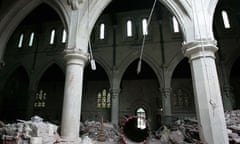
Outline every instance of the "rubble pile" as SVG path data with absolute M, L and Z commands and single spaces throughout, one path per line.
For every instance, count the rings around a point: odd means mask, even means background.
M 225 112 L 225 117 L 226 123 L 228 130 L 229 141 L 233 143 L 240 143 L 240 110 L 234 110 L 236 111 L 231 111 Z
M 167 144 L 171 143 L 178 144 L 189 144 L 187 143 L 201 144 L 200 138 L 199 137 L 198 124 L 196 120 L 192 119 L 186 119 L 184 120 L 178 120 L 169 128 L 168 128 L 165 126 L 162 127 L 155 131 L 154 136 L 158 139 L 160 139 L 160 143 L 163 144 Z
M 56 140 L 57 130 L 57 126 L 48 122 L 43 122 L 43 119 L 37 116 L 35 116 L 29 121 L 17 120 L 17 122 L 15 123 L 9 124 L 5 124 L 0 127 L 0 136 L 4 142 L 12 143 L 13 144 L 17 143 L 18 144 L 20 143 L 29 144 L 29 143 L 34 144 L 44 143 L 45 144 L 52 144 L 58 140 Z
M 112 124 L 108 123 L 103 123 L 103 125 L 102 127 L 100 122 L 92 121 L 86 121 L 83 123 L 81 123 L 81 132 L 80 132 L 83 138 L 83 140 L 90 141 L 99 141 L 99 136 L 103 134 L 106 138 L 106 143 L 117 143 L 119 142 L 121 138 L 121 134 L 119 132 Z
M 155 131 L 154 136 L 159 139 L 160 139 L 161 144 L 166 144 L 170 143 L 181 144 L 191 143 L 196 144 L 201 144 L 198 127 L 198 122 L 196 119 L 186 118 L 188 119 L 181 120 L 177 120 L 174 124 L 169 127 L 164 126 Z M 225 117 L 227 129 L 228 136 L 229 138 L 229 142 L 232 144 L 236 144 L 240 143 L 240 110 L 237 110 L 233 111 L 229 111 L 225 112 Z

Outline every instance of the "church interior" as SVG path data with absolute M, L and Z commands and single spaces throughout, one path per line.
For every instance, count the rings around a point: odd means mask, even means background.
M 61 130 L 61 135 L 72 138 L 79 129 L 71 126 L 79 127 L 79 121 L 102 121 L 111 123 L 118 127 L 125 118 L 136 116 L 142 117 L 148 121 L 151 130 L 157 130 L 162 124 L 169 125 L 178 119 L 196 117 L 201 125 L 213 126 L 210 131 L 218 131 L 214 123 L 219 123 L 224 128 L 223 112 L 240 109 L 240 0 L 202 0 L 195 2 L 188 0 L 186 5 L 183 1 L 149 0 L 104 0 L 101 5 L 95 0 L 64 0 L 60 2 L 56 0 L 38 0 L 30 2 L 32 0 L 0 0 L 0 42 L 0 107 L 0 120 L 6 123 L 13 122 L 17 119 L 27 120 L 36 114 L 45 120 L 56 124 L 67 130 Z M 226 140 L 225 132 L 212 134 L 209 139 L 204 126 L 200 137 L 210 144 L 219 144 L 215 139 L 222 137 Z M 211 109 L 218 111 L 215 117 L 210 114 Z M 179 8 L 184 12 L 178 14 Z M 209 3 L 209 7 L 205 6 Z

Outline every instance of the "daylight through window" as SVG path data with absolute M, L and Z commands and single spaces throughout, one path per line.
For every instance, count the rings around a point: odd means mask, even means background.
M 55 30 L 54 28 L 51 32 L 50 40 L 50 44 L 54 44 L 55 38 Z
M 127 35 L 128 37 L 132 37 L 133 36 L 132 27 L 132 22 L 133 21 L 129 20 L 127 22 Z
M 29 43 L 28 46 L 31 47 L 32 47 L 34 39 L 35 33 L 33 31 L 30 35 Z
M 105 24 L 101 23 L 103 24 L 100 24 L 100 38 L 101 40 L 105 38 Z
M 66 43 L 67 38 L 67 34 L 65 29 L 63 29 L 62 34 L 62 43 Z
M 145 121 L 146 117 L 146 113 L 144 109 L 142 108 L 138 108 L 137 111 L 137 118 L 138 116 L 137 121 L 137 128 L 144 129 L 146 128 L 146 119 Z
M 22 48 L 23 42 L 24 34 L 22 33 L 19 38 L 18 47 L 18 48 Z
M 224 10 L 222 11 L 222 15 L 224 26 L 227 30 L 228 29 L 231 27 L 230 24 L 228 15 L 226 11 Z
M 176 33 L 180 32 L 179 27 L 178 21 L 177 20 L 175 16 L 172 17 L 173 29 L 174 33 Z
M 148 28 L 147 19 L 145 17 L 142 21 L 142 31 L 143 35 L 148 35 Z

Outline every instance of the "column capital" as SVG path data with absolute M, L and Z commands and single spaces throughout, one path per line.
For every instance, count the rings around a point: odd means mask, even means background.
M 215 40 L 197 40 L 195 41 L 190 42 L 186 43 L 183 43 L 183 47 L 182 48 L 183 54 L 191 60 L 198 59 L 204 57 L 210 57 L 214 59 L 215 59 L 215 53 L 218 49 L 216 45 L 217 45 L 217 41 Z
M 166 97 L 170 97 L 172 89 L 173 88 L 159 88 L 160 91 L 163 97 L 168 98 Z
M 70 64 L 85 65 L 87 63 L 89 55 L 88 53 L 84 52 L 79 49 L 65 49 L 64 52 L 65 55 L 64 58 L 68 66 Z
M 111 87 L 110 92 L 113 93 L 119 94 L 121 90 L 120 88 L 112 88 Z

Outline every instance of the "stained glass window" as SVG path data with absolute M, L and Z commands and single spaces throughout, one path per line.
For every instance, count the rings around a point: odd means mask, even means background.
M 41 90 L 37 93 L 36 93 L 35 97 L 34 108 L 45 108 L 46 106 L 46 98 L 47 94 L 42 90 Z
M 106 89 L 101 90 L 99 93 L 98 91 L 97 98 L 97 108 L 111 108 L 111 95 L 109 91 L 108 93 Z

